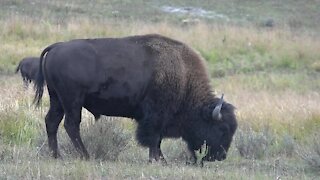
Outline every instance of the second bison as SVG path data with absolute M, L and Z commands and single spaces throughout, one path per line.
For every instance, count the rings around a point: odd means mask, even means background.
M 28 84 L 35 81 L 39 67 L 39 63 L 40 63 L 39 59 L 41 59 L 38 57 L 26 57 L 21 60 L 18 65 L 15 72 L 18 73 L 20 70 L 21 75 L 23 79 L 23 81 L 26 87 L 28 86 Z

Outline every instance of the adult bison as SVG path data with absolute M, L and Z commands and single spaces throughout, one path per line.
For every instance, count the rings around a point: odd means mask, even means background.
M 21 60 L 18 65 L 15 72 L 18 73 L 20 70 L 21 75 L 23 79 L 23 81 L 26 87 L 29 86 L 27 85 L 33 81 L 35 81 L 36 77 L 39 67 L 39 57 L 26 57 Z
M 81 110 L 83 106 L 94 115 L 121 116 L 135 119 L 138 125 L 136 135 L 139 142 L 142 146 L 149 147 L 149 161 L 165 160 L 160 148 L 162 138 L 181 137 L 186 141 L 195 163 L 196 158 L 194 151 L 200 148 L 205 141 L 209 149 L 208 153 L 204 159 L 209 161 L 224 160 L 237 127 L 237 124 L 233 106 L 216 97 L 212 93 L 204 63 L 197 53 L 183 43 L 158 35 L 144 35 L 119 38 L 91 39 L 80 39 L 57 43 L 49 46 L 42 51 L 40 63 L 40 72 L 36 81 L 36 91 L 35 100 L 38 105 L 43 93 L 44 82 L 46 81 L 48 91 L 50 98 L 50 108 L 45 119 L 49 145 L 54 157 L 59 156 L 57 144 L 57 130 L 60 122 L 65 114 L 64 126 L 74 145 L 83 158 L 89 159 L 89 155 L 81 139 L 79 128 L 81 120 Z

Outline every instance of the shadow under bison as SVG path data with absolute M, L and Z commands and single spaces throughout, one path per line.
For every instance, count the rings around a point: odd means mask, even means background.
M 88 159 L 89 155 L 80 137 L 81 110 L 83 106 L 94 115 L 118 116 L 131 118 L 135 119 L 138 125 L 136 132 L 137 139 L 141 145 L 149 148 L 149 161 L 165 161 L 160 146 L 162 138 L 173 138 L 182 137 L 187 143 L 192 156 L 192 161 L 196 164 L 196 157 L 195 153 L 205 141 L 209 152 L 203 159 L 209 161 L 224 160 L 237 127 L 237 123 L 233 106 L 216 97 L 212 92 L 204 63 L 201 57 L 186 45 L 178 41 L 159 35 L 144 35 L 119 38 L 89 39 L 79 39 L 52 44 L 43 50 L 40 58 L 39 75 L 36 81 L 36 93 L 35 100 L 39 106 L 42 97 L 45 81 L 50 98 L 50 108 L 45 118 L 49 147 L 55 158 L 59 157 L 57 141 L 57 130 L 62 119 L 65 114 L 64 127 L 81 157 Z

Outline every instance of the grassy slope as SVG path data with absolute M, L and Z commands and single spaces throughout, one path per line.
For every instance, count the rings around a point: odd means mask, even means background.
M 133 1 L 128 0 L 116 1 L 93 1 L 86 3 L 82 0 L 65 2 L 60 0 L 53 1 L 27 0 L 2 0 L 0 4 L 0 75 L 0 131 L 1 135 L 0 142 L 0 177 L 11 178 L 65 179 L 94 178 L 139 178 L 143 179 L 158 178 L 193 179 L 197 177 L 207 179 L 217 178 L 222 179 L 267 179 L 281 177 L 292 179 L 306 179 L 317 177 L 316 173 L 299 158 L 302 152 L 298 147 L 300 143 L 309 148 L 308 137 L 320 128 L 319 94 L 320 88 L 320 44 L 318 33 L 319 1 L 315 0 L 309 3 L 303 3 L 296 1 L 242 1 L 241 5 L 234 0 L 223 1 Z M 43 109 L 34 110 L 30 103 L 32 99 L 32 92 L 23 90 L 20 78 L 11 74 L 21 57 L 38 55 L 45 46 L 54 42 L 76 38 L 99 37 L 114 37 L 146 33 L 160 33 L 185 42 L 199 51 L 207 61 L 209 71 L 212 77 L 212 85 L 218 93 L 224 92 L 228 101 L 236 105 L 240 126 L 227 161 L 219 163 L 207 163 L 204 169 L 184 166 L 181 149 L 182 144 L 166 140 L 163 148 L 172 166 L 164 167 L 157 165 L 146 165 L 147 151 L 133 143 L 119 158 L 120 162 L 93 160 L 86 162 L 76 160 L 72 153 L 73 149 L 63 131 L 60 131 L 59 139 L 65 161 L 48 160 L 46 149 L 43 120 L 48 104 L 48 97 L 45 95 Z M 216 20 L 205 20 L 198 25 L 187 27 L 180 26 L 180 20 L 188 16 L 167 15 L 157 9 L 162 5 L 181 6 L 196 6 L 228 15 L 233 21 L 226 25 Z M 252 152 L 247 148 L 248 153 L 258 153 L 254 159 L 245 159 L 239 155 L 239 148 L 243 143 L 246 147 L 254 143 L 263 148 Z M 83 123 L 83 138 L 89 138 L 92 116 L 85 112 Z M 260 24 L 270 17 L 282 25 L 271 29 L 261 28 Z M 130 121 L 124 121 L 126 131 L 133 136 L 134 124 Z M 107 147 L 116 152 L 115 146 Z M 251 144 L 246 144 L 245 140 L 252 140 Z
M 264 23 L 267 19 L 272 19 L 278 24 L 287 25 L 294 28 L 305 28 L 319 29 L 319 12 L 320 4 L 319 0 L 311 0 L 306 3 L 305 1 L 285 0 L 281 1 L 267 1 L 245 0 L 240 2 L 236 0 L 228 0 L 224 1 L 214 0 L 209 1 L 205 0 L 194 1 L 192 0 L 177 0 L 171 1 L 165 0 L 161 1 L 151 0 L 138 0 L 134 1 L 128 0 L 92 1 L 88 2 L 83 0 L 71 0 L 67 2 L 60 0 L 51 1 L 29 0 L 3 0 L 1 3 L 1 17 L 9 17 L 13 15 L 19 15 L 36 17 L 40 19 L 45 18 L 62 22 L 75 17 L 91 17 L 97 19 L 117 18 L 126 20 L 161 21 L 165 19 L 176 21 L 177 18 L 172 15 L 168 15 L 160 10 L 160 6 L 191 7 L 199 7 L 225 15 L 229 17 L 231 22 L 239 24 L 243 23 L 248 24 L 254 23 L 259 24 Z M 188 17 L 188 15 L 183 16 L 179 16 L 178 19 Z

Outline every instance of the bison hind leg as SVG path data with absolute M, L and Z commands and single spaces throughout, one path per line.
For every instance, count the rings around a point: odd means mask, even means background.
M 85 158 L 87 160 L 89 159 L 89 155 L 84 145 L 80 136 L 80 127 L 81 109 L 78 114 L 78 112 L 74 112 L 70 113 L 71 112 L 66 113 L 66 116 L 64 126 L 68 135 L 70 138 L 77 151 L 81 154 L 81 158 Z
M 65 118 L 64 125 L 65 129 L 73 144 L 77 151 L 80 153 L 81 157 L 87 160 L 89 159 L 89 154 L 86 149 L 81 138 L 80 133 L 81 113 L 84 97 L 82 93 L 78 92 L 73 92 L 73 94 L 68 96 L 63 96 L 63 101 L 65 113 Z
M 60 155 L 58 151 L 57 138 L 57 133 L 59 125 L 63 117 L 64 113 L 64 111 L 60 102 L 55 92 L 49 89 L 48 90 L 50 98 L 50 107 L 48 112 L 45 118 L 46 129 L 48 138 L 48 142 L 50 151 L 52 151 L 52 154 L 54 158 L 56 158 L 60 157 Z

